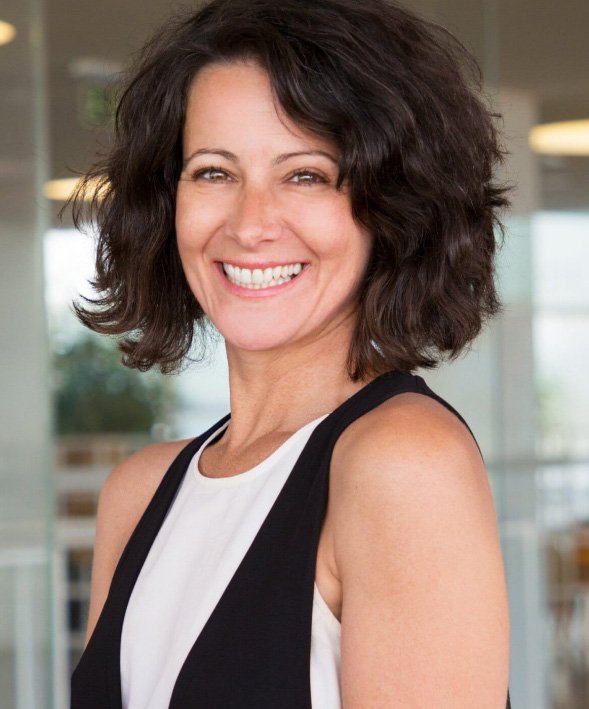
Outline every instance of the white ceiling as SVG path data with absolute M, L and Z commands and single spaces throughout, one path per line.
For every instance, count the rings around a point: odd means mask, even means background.
M 414 0 L 405 4 L 441 23 L 457 35 L 478 59 L 490 84 L 527 91 L 537 101 L 540 120 L 556 120 L 589 117 L 589 0 L 568 0 L 564 4 L 550 0 Z M 92 58 L 123 64 L 168 14 L 187 3 L 170 0 L 45 0 L 44 15 L 48 108 L 48 129 L 51 176 L 64 176 L 72 169 L 83 170 L 92 158 L 98 141 L 104 142 L 109 136 L 81 125 L 78 116 L 77 80 L 71 74 L 72 64 L 81 59 Z M 0 18 L 14 22 L 19 30 L 19 40 L 0 48 L 0 79 L 3 89 L 0 120 L 6 129 L 0 131 L 0 210 L 10 211 L 23 194 L 30 194 L 31 155 L 26 153 L 33 131 L 34 76 L 31 71 L 31 50 L 27 29 L 31 21 L 29 9 L 42 1 L 3 0 Z M 589 158 L 571 158 L 558 161 L 545 161 L 550 174 L 544 185 L 543 203 L 549 207 L 589 207 Z M 567 173 L 568 188 L 564 191 L 550 186 L 563 183 L 553 179 L 555 170 Z

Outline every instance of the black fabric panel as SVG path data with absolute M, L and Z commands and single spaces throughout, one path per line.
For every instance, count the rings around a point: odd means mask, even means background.
M 120 667 L 120 642 L 125 611 L 133 588 L 146 557 L 177 492 L 186 469 L 193 456 L 206 439 L 230 417 L 226 415 L 206 432 L 189 443 L 180 453 L 168 469 L 130 538 L 115 569 L 107 598 L 92 635 L 72 675 L 71 682 L 71 709 L 122 709 Z

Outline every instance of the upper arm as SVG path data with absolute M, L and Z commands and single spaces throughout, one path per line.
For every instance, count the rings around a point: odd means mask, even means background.
M 508 675 L 509 619 L 504 574 L 493 500 L 484 466 L 473 438 L 463 424 L 439 404 L 408 397 L 404 402 L 380 406 L 347 436 L 334 458 L 333 495 L 334 553 L 342 587 L 342 696 L 345 709 L 382 708 L 505 709 Z
M 156 490 L 165 472 L 183 444 L 182 442 L 154 444 L 134 454 L 119 465 L 110 473 L 100 493 L 96 521 L 96 534 L 93 558 L 89 615 L 86 633 L 86 643 L 91 636 L 106 599 L 115 568 L 131 534 Z

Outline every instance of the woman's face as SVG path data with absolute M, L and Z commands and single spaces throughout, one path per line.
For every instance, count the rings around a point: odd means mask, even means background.
M 280 121 L 273 103 L 268 75 L 254 63 L 211 64 L 197 74 L 189 93 L 183 143 L 184 165 L 177 191 L 176 226 L 179 252 L 188 283 L 200 305 L 230 346 L 248 350 L 280 350 L 320 338 L 323 334 L 350 322 L 355 310 L 355 295 L 369 258 L 371 240 L 366 230 L 353 220 L 348 189 L 336 190 L 338 155 L 332 144 L 300 129 L 286 118 Z

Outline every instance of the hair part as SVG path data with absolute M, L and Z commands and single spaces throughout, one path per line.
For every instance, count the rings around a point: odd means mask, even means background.
M 335 143 L 340 155 L 338 186 L 349 184 L 352 215 L 374 237 L 371 257 L 358 293 L 358 315 L 347 359 L 348 374 L 355 381 L 390 370 L 409 371 L 437 366 L 444 358 L 455 359 L 502 308 L 495 287 L 495 254 L 503 229 L 498 213 L 508 205 L 507 188 L 494 183 L 494 169 L 504 158 L 494 114 L 485 103 L 479 66 L 459 41 L 442 28 L 387 0 L 216 0 L 169 24 L 148 43 L 130 73 L 117 107 L 112 150 L 86 174 L 72 202 L 77 227 L 89 216 L 99 232 L 94 287 L 98 297 L 74 304 L 79 319 L 94 331 L 119 336 L 125 364 L 144 371 L 157 364 L 164 373 L 176 370 L 198 342 L 203 352 L 210 335 L 207 317 L 188 286 L 177 249 L 175 229 L 175 194 L 182 166 L 182 138 L 188 90 L 196 74 L 208 64 L 250 60 L 266 69 L 277 104 L 295 124 Z M 89 213 L 82 200 L 92 192 Z

